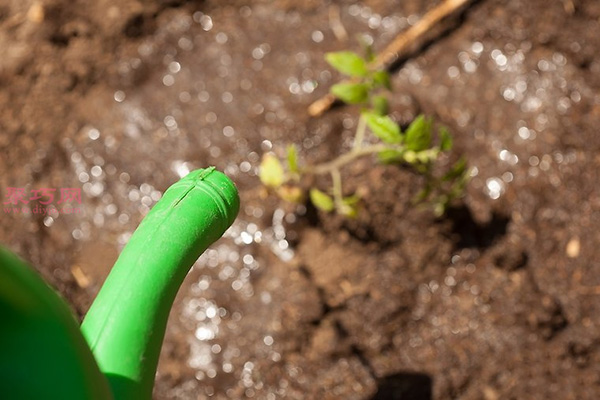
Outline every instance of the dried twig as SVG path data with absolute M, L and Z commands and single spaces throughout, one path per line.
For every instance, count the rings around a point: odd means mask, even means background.
M 575 13 L 576 9 L 576 7 L 573 1 L 571 0 L 562 0 L 564 10 L 568 15 L 572 15 Z
M 458 11 L 461 8 L 474 0 L 446 0 L 428 12 L 414 25 L 405 31 L 401 32 L 383 51 L 378 54 L 372 64 L 372 68 L 387 68 L 391 65 L 420 38 L 443 19 Z M 329 109 L 335 101 L 335 97 L 329 93 L 316 101 L 310 105 L 308 111 L 311 116 L 319 116 Z
M 348 35 L 341 21 L 340 12 L 340 7 L 337 5 L 331 5 L 329 8 L 329 25 L 335 36 L 339 41 L 344 41 L 348 39 Z
M 71 267 L 71 272 L 77 283 L 79 287 L 83 288 L 87 288 L 90 284 L 91 283 L 89 278 L 85 273 L 79 266 L 75 265 Z

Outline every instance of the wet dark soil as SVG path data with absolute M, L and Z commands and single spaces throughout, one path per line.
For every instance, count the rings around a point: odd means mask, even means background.
M 597 1 L 481 0 L 437 31 L 428 44 L 401 61 L 394 72 L 393 116 L 405 124 L 422 111 L 453 131 L 456 146 L 446 164 L 464 154 L 473 172 L 466 194 L 443 218 L 434 218 L 431 211 L 410 205 L 422 179 L 410 171 L 363 160 L 344 170 L 344 188 L 361 192 L 366 200 L 362 215 L 352 222 L 302 206 L 294 208 L 262 195 L 256 173 L 260 157 L 266 150 L 282 154 L 288 142 L 296 143 L 305 162 L 323 161 L 348 148 L 358 110 L 339 106 L 318 119 L 309 119 L 305 109 L 337 80 L 322 59 L 326 51 L 359 48 L 354 39 L 340 40 L 334 32 L 338 17 L 350 37 L 367 32 L 378 50 L 439 2 L 435 1 L 295 2 L 269 1 L 51 0 L 38 2 L 9 0 L 0 5 L 0 104 L 0 191 L 4 200 L 9 187 L 35 188 L 82 188 L 81 214 L 25 214 L 2 211 L 0 241 L 24 257 L 69 301 L 77 315 L 82 318 L 131 232 L 168 186 L 191 169 L 214 164 L 236 180 L 243 202 L 238 222 L 194 265 L 174 305 L 157 376 L 155 399 L 530 399 L 597 399 L 600 395 L 600 262 L 598 225 L 600 221 L 600 138 L 600 5 Z

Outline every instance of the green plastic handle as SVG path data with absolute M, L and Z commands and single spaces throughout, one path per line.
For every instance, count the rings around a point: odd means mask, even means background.
M 212 168 L 194 171 L 168 189 L 138 227 L 123 250 L 85 318 L 81 330 L 89 345 L 102 372 L 108 379 L 115 399 L 150 399 L 158 360 L 169 313 L 177 292 L 189 269 L 203 251 L 221 236 L 236 218 L 239 208 L 238 192 L 228 177 Z

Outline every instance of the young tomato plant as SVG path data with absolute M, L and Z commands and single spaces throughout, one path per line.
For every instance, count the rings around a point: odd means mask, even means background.
M 299 203 L 305 201 L 307 192 L 311 203 L 317 208 L 326 212 L 335 212 L 350 217 L 357 217 L 361 199 L 356 195 L 344 196 L 342 189 L 341 169 L 361 157 L 375 155 L 380 163 L 409 166 L 426 177 L 426 182 L 415 201 L 430 203 L 436 216 L 441 216 L 453 200 L 462 196 L 468 177 L 467 163 L 462 158 L 441 175 L 434 173 L 435 162 L 441 154 L 452 150 L 452 137 L 446 129 L 439 129 L 435 139 L 432 121 L 420 114 L 404 131 L 388 114 L 388 101 L 386 95 L 391 89 L 390 76 L 385 70 L 374 70 L 370 67 L 373 57 L 371 52 L 364 58 L 353 52 L 344 51 L 325 54 L 325 60 L 348 79 L 332 86 L 331 93 L 345 103 L 361 105 L 361 110 L 351 150 L 333 159 L 317 165 L 300 165 L 295 145 L 288 145 L 286 159 L 283 163 L 272 153 L 265 154 L 260 165 L 259 178 L 263 184 L 274 191 L 284 200 Z M 330 188 L 301 187 L 302 176 L 331 175 L 331 184 Z M 365 135 L 370 133 L 376 137 L 376 143 L 365 144 Z

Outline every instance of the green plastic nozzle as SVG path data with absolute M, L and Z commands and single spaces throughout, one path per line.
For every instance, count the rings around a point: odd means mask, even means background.
M 205 249 L 220 237 L 236 218 L 239 208 L 239 200 L 236 188 L 226 176 L 212 168 L 193 171 L 168 189 L 138 227 L 123 250 L 85 318 L 81 329 L 103 374 L 108 378 L 115 399 L 150 399 L 160 350 L 165 332 L 168 316 L 177 292 L 189 269 Z
M 71 400 L 150 399 L 158 360 L 169 312 L 179 287 L 192 264 L 207 247 L 219 238 L 233 222 L 239 210 L 239 200 L 236 188 L 226 176 L 212 168 L 193 172 L 169 188 L 137 229 L 124 249 L 87 315 L 80 329 L 67 304 L 31 268 L 9 251 L 0 246 L 0 398 L 26 400 Z

